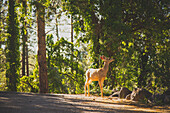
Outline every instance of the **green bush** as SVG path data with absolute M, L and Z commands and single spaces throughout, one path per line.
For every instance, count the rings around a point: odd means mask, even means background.
M 32 92 L 37 93 L 39 89 L 39 77 L 34 75 L 30 75 L 28 78 L 28 76 L 24 76 L 20 78 L 20 82 L 18 86 L 18 91 L 21 92 Z

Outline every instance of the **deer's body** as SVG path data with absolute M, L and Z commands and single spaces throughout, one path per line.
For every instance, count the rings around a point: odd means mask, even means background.
M 90 96 L 89 89 L 89 85 L 90 85 L 92 81 L 98 81 L 101 91 L 101 97 L 103 97 L 103 83 L 107 74 L 108 69 L 109 67 L 109 63 L 113 61 L 115 59 L 109 59 L 111 58 L 107 59 L 109 58 L 103 56 L 103 57 L 100 58 L 104 61 L 104 67 L 103 68 L 95 69 L 89 69 L 86 71 L 86 75 L 85 90 L 85 97 L 87 95 L 86 88 L 87 86 L 88 88 L 88 96 Z

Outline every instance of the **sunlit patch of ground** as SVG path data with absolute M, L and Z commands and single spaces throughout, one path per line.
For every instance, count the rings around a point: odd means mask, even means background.
M 83 95 L 76 95 L 60 94 L 55 94 L 58 95 L 65 97 L 63 98 L 72 99 L 79 99 L 83 101 L 81 102 L 82 101 L 77 101 L 77 104 L 86 105 L 103 106 L 101 107 L 107 108 L 114 109 L 112 108 L 119 110 L 121 109 L 122 110 L 134 111 L 141 112 L 139 111 L 148 112 L 164 112 L 168 113 L 168 112 L 170 113 L 170 106 L 151 106 L 143 104 L 141 104 L 137 102 L 129 100 L 121 99 L 120 99 L 117 97 L 106 97 L 102 98 L 98 96 L 92 96 L 88 97 Z M 89 100 L 87 101 L 84 100 Z

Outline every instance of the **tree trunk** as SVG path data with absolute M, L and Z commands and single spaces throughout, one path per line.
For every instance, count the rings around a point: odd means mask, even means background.
M 138 78 L 138 87 L 141 88 L 146 86 L 147 73 L 146 68 L 148 59 L 148 55 L 147 54 L 143 55 L 144 52 L 141 52 L 141 63 L 140 64 L 141 72 Z
M 73 16 L 71 14 L 71 40 L 72 44 L 71 49 L 71 71 L 73 77 Z
M 28 54 L 28 35 L 26 26 L 27 22 L 25 20 L 25 31 L 26 29 L 25 39 L 26 45 L 25 43 L 25 48 L 26 62 L 26 66 L 27 74 L 25 75 L 29 76 L 29 64 L 28 57 L 29 59 Z M 23 8 L 24 6 L 25 15 L 27 15 L 27 8 L 26 10 L 27 6 L 27 0 L 25 0 L 24 3 Z
M 74 69 L 73 69 L 73 16 L 71 15 L 71 42 L 72 42 L 72 45 L 71 45 L 71 73 L 73 77 L 73 74 L 74 74 Z M 71 87 L 72 87 L 71 89 L 73 92 L 72 93 L 75 93 L 75 90 L 77 90 L 73 87 L 72 86 L 74 86 L 74 81 L 71 79 Z M 73 89 L 72 88 L 73 88 Z
M 2 16 L 3 13 L 0 13 L 0 19 L 0 23 L 2 23 L 2 25 L 0 25 L 0 50 L 2 47 L 1 48 L 2 45 L 1 39 L 2 37 L 2 33 L 3 23 L 2 19 L 3 21 L 3 14 Z M 0 12 L 1 12 L 2 6 L 2 2 L 4 1 L 0 1 Z M 0 61 L 1 61 L 1 57 L 0 56 Z M 1 63 L 1 62 L 0 62 L 0 63 Z
M 21 18 L 22 24 L 22 46 L 23 44 L 22 53 L 22 76 L 25 76 L 25 66 L 26 52 L 26 40 L 27 36 L 26 23 L 25 21 L 26 11 L 27 13 L 26 8 L 26 0 L 23 0 L 22 2 L 23 6 L 22 11 L 23 15 L 22 16 L 24 17 Z
M 99 68 L 99 61 L 100 49 L 100 45 L 99 41 L 101 33 L 101 26 L 99 22 L 98 24 L 98 18 L 96 16 L 94 11 L 91 11 L 92 18 L 93 32 L 93 38 L 92 36 L 93 44 L 94 58 L 94 62 L 97 63 L 97 67 L 95 68 Z
M 29 67 L 28 54 L 28 43 L 26 43 L 26 63 L 27 76 L 29 76 Z M 27 42 L 28 38 L 27 36 L 26 38 L 26 42 Z
M 9 34 L 7 38 L 6 55 L 6 63 L 7 61 L 6 66 L 7 64 L 6 69 L 7 67 L 6 74 L 6 79 L 7 77 L 6 81 L 7 85 L 9 91 L 17 91 L 17 85 L 19 81 L 18 82 L 19 74 L 20 60 L 19 43 L 19 32 L 17 15 L 15 11 L 15 1 L 13 0 L 9 0 L 8 12 L 7 29 L 7 33 Z
M 45 9 L 43 5 L 39 3 L 36 4 L 37 8 L 37 18 L 38 34 L 38 57 L 39 73 L 39 81 L 40 93 L 48 93 L 48 85 L 47 70 L 46 54 L 46 50 L 45 35 L 45 16 L 44 18 L 45 13 Z
M 56 20 L 56 31 L 57 41 L 61 40 L 60 39 L 59 35 L 58 22 L 57 10 L 55 8 Z M 60 48 L 59 48 L 58 53 L 59 55 L 59 59 L 57 59 L 57 62 L 63 62 L 61 61 L 60 52 Z M 62 72 L 62 65 L 61 67 L 62 63 L 60 63 L 59 66 L 60 72 Z
M 57 11 L 55 9 L 56 19 L 56 31 L 57 41 L 59 41 L 59 37 L 58 28 L 58 20 Z
M 23 46 L 22 51 L 22 76 L 25 76 L 25 51 L 26 53 L 25 48 L 25 43 L 26 45 L 25 39 L 25 35 L 23 33 L 22 38 L 22 42 Z M 22 27 L 22 29 L 23 29 L 23 28 Z M 23 32 L 24 32 L 24 31 L 23 30 Z

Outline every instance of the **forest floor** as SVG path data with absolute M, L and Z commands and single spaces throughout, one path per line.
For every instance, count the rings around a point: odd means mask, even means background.
M 122 99 L 105 97 L 103 98 L 95 96 L 87 97 L 86 97 L 82 94 L 78 95 L 60 94 L 42 94 L 28 93 L 8 92 L 0 92 L 0 113 L 74 113 L 72 112 L 81 113 L 105 113 L 103 112 L 110 113 L 120 113 L 118 112 L 125 113 L 138 113 L 161 112 L 170 113 L 170 106 L 149 106 L 144 104 L 140 104 L 136 102 L 129 101 Z

